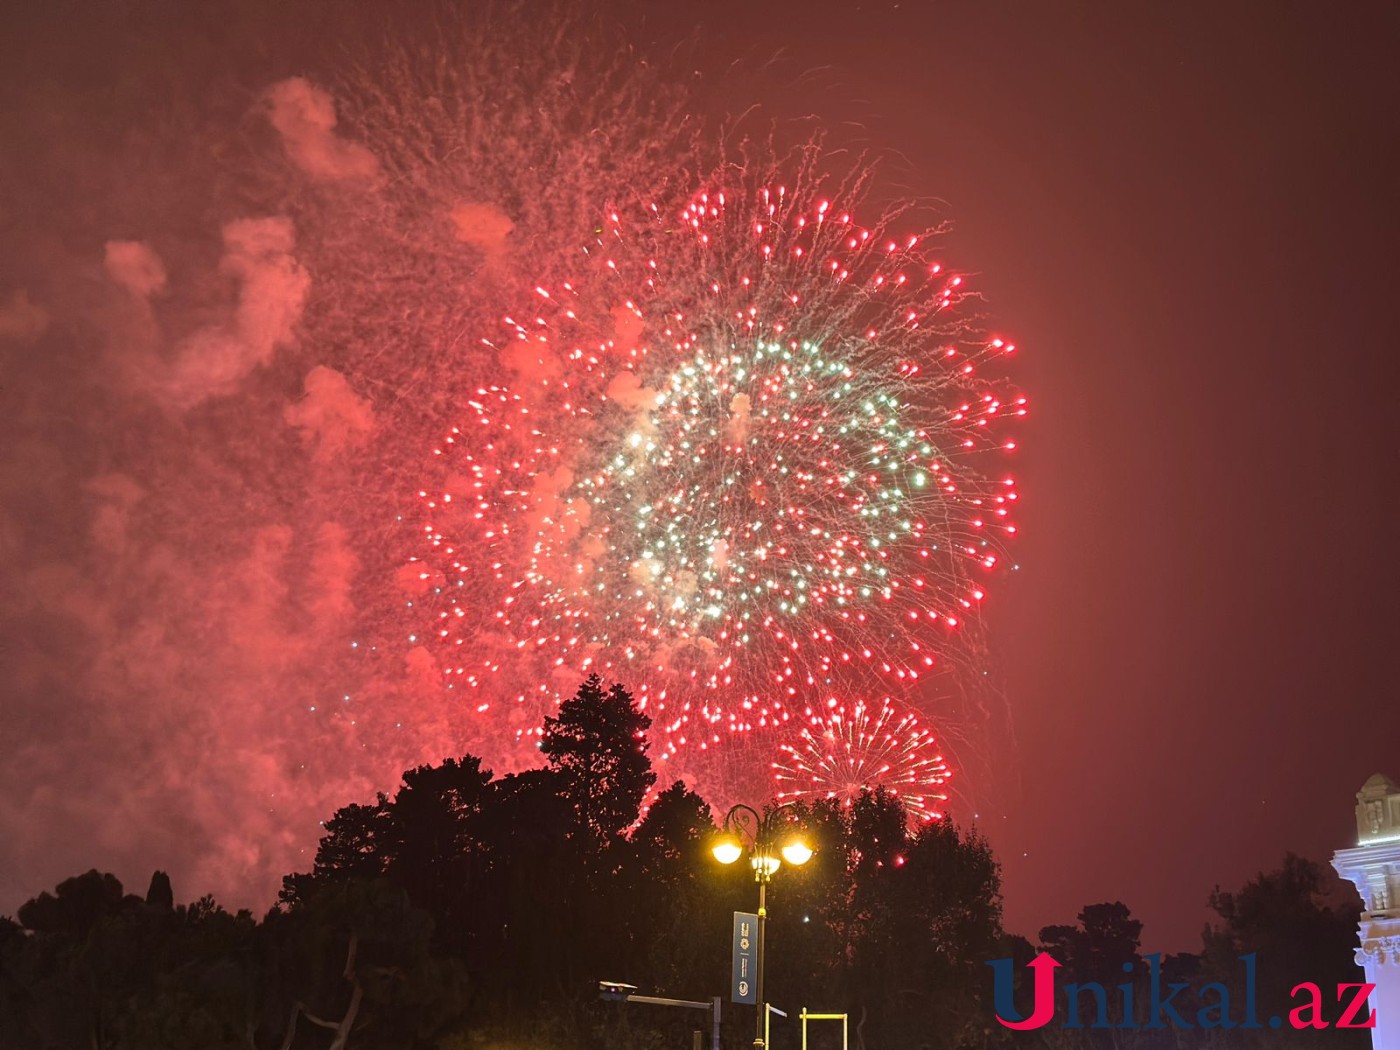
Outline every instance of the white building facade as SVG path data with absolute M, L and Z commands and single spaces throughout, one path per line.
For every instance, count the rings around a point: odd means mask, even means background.
M 1360 944 L 1355 961 L 1365 969 L 1366 981 L 1376 986 L 1369 1003 L 1376 1012 L 1376 1026 L 1371 1032 L 1374 1050 L 1400 1050 L 1400 786 L 1381 773 L 1371 777 L 1356 796 L 1357 846 L 1335 852 L 1332 863 L 1339 875 L 1355 885 L 1364 903 L 1358 929 Z

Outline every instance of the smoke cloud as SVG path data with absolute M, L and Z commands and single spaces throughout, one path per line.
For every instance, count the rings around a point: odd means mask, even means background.
M 156 867 L 170 871 L 181 899 L 212 891 L 227 906 L 267 907 L 284 873 L 309 867 L 322 822 L 340 806 L 393 788 L 403 769 L 476 750 L 497 770 L 519 763 L 516 735 L 534 723 L 534 709 L 460 700 L 428 652 L 409 641 L 428 626 L 421 602 L 432 586 L 414 571 L 419 487 L 432 480 L 433 451 L 481 382 L 508 380 L 500 361 L 538 381 L 562 370 L 524 342 L 499 357 L 481 345 L 540 280 L 569 270 L 602 202 L 659 183 L 674 118 L 658 119 L 666 96 L 586 32 L 560 30 L 556 49 L 538 48 L 539 25 L 504 13 L 459 15 L 447 7 L 430 41 L 398 39 L 399 19 L 346 14 L 328 48 L 315 20 L 272 4 L 229 12 L 212 50 L 206 14 L 157 21 L 129 6 L 92 7 L 78 19 L 34 13 L 20 30 L 39 35 L 28 59 L 0 70 L 10 104 L 0 116 L 7 163 L 0 167 L 0 359 L 0 707 L 1 915 L 69 875 L 98 866 L 139 887 Z M 541 481 L 538 511 L 572 534 L 590 524 L 564 473 Z
M 279 217 L 235 220 L 223 228 L 224 253 L 218 272 L 238 282 L 239 290 L 232 316 L 201 328 L 180 344 L 170 372 L 157 380 L 165 395 L 184 408 L 208 398 L 232 392 L 255 368 L 268 362 L 275 351 L 290 342 L 310 285 L 310 276 L 291 255 L 295 239 L 290 220 Z
M 163 262 L 152 248 L 140 242 L 128 241 L 107 241 L 103 266 L 112 279 L 135 297 L 143 300 L 166 289 L 167 277 Z
M 458 241 L 478 247 L 484 254 L 488 266 L 498 268 L 505 262 L 509 249 L 508 238 L 514 227 L 513 221 L 494 205 L 477 203 L 462 203 L 455 206 L 449 213 Z
M 318 365 L 304 379 L 304 397 L 284 410 L 284 418 L 289 425 L 299 430 L 304 441 L 311 445 L 317 458 L 334 457 L 362 443 L 374 430 L 374 414 L 368 401 L 356 396 L 346 378 L 336 370 Z
M 374 154 L 363 146 L 340 138 L 335 131 L 338 121 L 334 102 L 329 94 L 299 76 L 277 83 L 268 93 L 271 108 L 270 121 L 281 137 L 288 156 L 308 177 L 318 181 L 372 180 L 378 174 L 379 164 Z

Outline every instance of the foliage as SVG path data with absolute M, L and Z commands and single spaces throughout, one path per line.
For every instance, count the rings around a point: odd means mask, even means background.
M 729 912 L 754 909 L 756 889 L 744 864 L 722 869 L 708 854 L 715 819 L 707 803 L 679 781 L 646 800 L 655 779 L 646 752 L 647 719 L 624 688 L 591 677 L 541 730 L 546 767 L 496 778 L 472 756 L 407 771 L 395 794 L 345 806 L 329 819 L 311 871 L 287 877 L 279 905 L 259 923 L 246 913 L 230 915 L 209 898 L 177 908 L 168 878 L 157 872 L 145 899 L 125 894 L 116 878 L 93 871 L 65 882 L 21 907 L 18 922 L 0 921 L 0 1047 L 281 1048 L 414 1048 L 525 1044 L 556 1047 L 673 1046 L 687 1042 L 701 1015 L 597 1001 L 597 980 L 625 980 L 655 994 L 705 1000 L 728 987 Z M 771 885 L 770 988 L 774 1001 L 869 1015 L 871 1038 L 907 1042 L 936 1019 L 952 1034 L 987 1012 L 978 994 L 979 967 L 1000 936 L 997 868 L 984 841 L 945 822 L 913 825 L 895 797 L 873 792 L 844 808 L 836 802 L 783 807 L 785 818 L 803 827 L 818 853 L 806 867 L 785 869 Z M 724 1029 L 733 1046 L 748 1042 L 752 1012 L 730 1008 Z
M 1075 991 L 1082 1028 L 1050 1027 L 1027 1033 L 999 1032 L 999 1043 L 1043 1042 L 1058 1049 L 1111 1046 L 1128 1050 L 1178 1050 L 1182 1047 L 1358 1047 L 1366 1044 L 1365 1031 L 1295 1030 L 1286 1022 L 1291 1009 L 1305 1000 L 1292 997 L 1293 988 L 1310 981 L 1324 989 L 1324 1014 L 1334 1025 L 1338 1018 L 1335 987 L 1364 979 L 1352 960 L 1357 912 L 1351 896 L 1322 865 L 1288 854 L 1279 869 L 1259 875 L 1236 893 L 1216 889 L 1208 901 L 1219 919 L 1204 929 L 1202 953 L 1164 956 L 1141 952 L 1141 923 L 1122 902 L 1090 904 L 1080 911 L 1077 925 L 1051 925 L 1040 930 L 1040 947 L 1061 965 L 1056 971 L 1059 1017 L 1068 1016 L 1068 985 L 1096 984 L 1104 990 L 1103 1019 L 1109 1027 L 1094 1028 L 1101 1008 L 1092 989 Z M 1037 949 L 1025 941 L 1005 947 L 998 956 L 1013 958 L 1018 983 L 1014 1002 L 1023 1015 L 1031 1006 L 1030 976 L 1025 967 Z M 1152 1008 L 1154 983 L 1158 993 L 1191 1028 L 1177 1027 L 1171 1017 Z M 1244 1027 L 1251 1002 L 1256 1027 Z M 1283 1019 L 1280 1030 L 1269 1026 L 1272 1016 Z M 1228 1019 L 1228 1024 L 1211 1028 L 1205 1025 Z M 1250 966 L 1256 975 L 1250 988 Z M 1173 984 L 1185 985 L 1173 995 Z
M 572 701 L 561 706 L 558 716 L 546 717 L 540 748 L 555 769 L 563 775 L 572 805 L 584 829 L 602 842 L 614 838 L 636 819 L 641 802 L 656 779 L 647 757 L 646 733 L 652 721 L 638 710 L 630 694 L 619 684 L 604 693 L 599 675 L 593 674 L 582 684 Z
M 1323 1014 L 1333 1024 L 1342 1012 L 1334 991 L 1340 984 L 1358 982 L 1365 978 L 1353 959 L 1360 906 L 1355 894 L 1327 867 L 1289 852 L 1278 870 L 1260 873 L 1237 892 L 1214 890 L 1208 903 L 1220 918 L 1204 931 L 1203 964 L 1212 975 L 1228 975 L 1241 954 L 1255 953 L 1259 961 L 1259 1009 L 1261 1016 L 1284 1015 L 1299 1003 L 1290 999 L 1292 989 L 1304 982 L 1313 982 L 1325 990 Z M 1326 1042 L 1330 1045 L 1362 1046 L 1370 1044 L 1365 1031 L 1292 1032 L 1295 1045 Z M 1267 1035 L 1257 1041 L 1276 1042 Z
M 311 871 L 287 877 L 279 905 L 259 922 L 246 912 L 231 915 L 210 898 L 178 906 L 168 878 L 157 871 L 144 898 L 126 893 L 115 877 L 93 871 L 64 881 L 0 922 L 0 1050 L 211 1048 L 215 1050 L 413 1050 L 523 1046 L 586 1050 L 679 1047 L 704 1023 L 700 1013 L 598 1001 L 597 980 L 626 981 L 651 994 L 703 1001 L 729 987 L 729 913 L 754 910 L 757 893 L 747 865 L 718 866 L 708 853 L 717 821 L 707 802 L 680 781 L 647 798 L 655 779 L 645 749 L 646 718 L 624 688 L 591 677 L 540 731 L 545 767 L 497 778 L 472 756 L 408 770 L 395 794 L 345 806 L 329 819 Z M 849 1013 L 856 1047 L 985 1047 L 1029 1041 L 1063 1047 L 1215 1046 L 1219 1032 L 1049 1028 L 1013 1034 L 995 1025 L 987 960 L 1013 958 L 1019 1006 L 1029 1002 L 1025 967 L 1036 947 L 1002 933 L 999 870 L 985 839 L 948 821 L 914 820 L 896 796 L 876 790 L 845 800 L 770 804 L 770 819 L 804 836 L 816 854 L 804 867 L 784 866 L 768 886 L 768 998 L 780 1007 Z M 1219 921 L 1207 929 L 1203 954 L 1162 959 L 1163 980 L 1192 983 L 1175 1004 L 1192 1017 L 1205 981 L 1219 981 L 1243 1003 L 1241 953 L 1259 955 L 1259 1016 L 1286 1011 L 1288 990 L 1300 980 L 1330 985 L 1357 979 L 1350 955 L 1355 910 L 1316 865 L 1289 855 L 1280 869 L 1210 899 Z M 1060 983 L 1098 981 L 1109 990 L 1110 1021 L 1124 1020 L 1119 987 L 1132 986 L 1134 1016 L 1141 1022 L 1148 998 L 1140 923 L 1121 902 L 1086 905 L 1075 924 L 1044 927 L 1039 946 L 1061 962 Z M 725 1046 L 748 1045 L 753 1012 L 725 1005 Z M 1237 1044 L 1283 1039 L 1302 1048 L 1318 1034 L 1229 1032 Z

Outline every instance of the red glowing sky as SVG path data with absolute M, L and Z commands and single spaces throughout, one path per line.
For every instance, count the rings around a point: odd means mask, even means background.
M 690 83 L 713 117 L 763 103 L 763 119 L 810 118 L 834 146 L 867 149 L 880 163 L 882 192 L 940 198 L 956 224 L 948 249 L 985 295 L 989 316 L 1023 348 L 1016 375 L 1036 407 L 1020 438 L 1021 572 L 992 591 L 993 642 L 1014 723 L 982 821 L 1004 865 L 1007 926 L 1028 935 L 1099 900 L 1124 900 L 1145 923 L 1149 949 L 1193 949 L 1212 886 L 1235 886 L 1292 850 L 1319 858 L 1350 842 L 1352 793 L 1375 771 L 1400 772 L 1394 650 L 1398 623 L 1393 245 L 1399 232 L 1395 51 L 1400 15 L 1384 4 L 1317 5 L 718 2 L 658 5 L 602 4 L 644 56 Z M 18 597 L 0 612 L 0 784 L 11 803 L 1 817 L 0 910 L 92 864 L 140 885 L 153 866 L 175 868 L 181 896 L 256 884 L 304 859 L 319 815 L 382 787 L 408 762 L 434 760 L 451 712 L 415 709 L 410 732 L 367 690 L 341 709 L 341 637 L 380 563 L 349 537 L 358 453 L 395 418 L 394 383 L 433 384 L 414 361 L 395 371 L 375 353 L 357 361 L 294 337 L 303 320 L 335 328 L 324 304 L 364 297 L 359 285 L 330 286 L 309 260 L 346 255 L 362 195 L 390 161 L 338 135 L 336 101 L 256 46 L 241 71 L 256 93 L 218 93 L 198 76 L 234 48 L 234 32 L 211 14 L 153 4 L 122 31 L 16 10 L 0 65 L 0 133 L 23 195 L 0 201 L 0 588 Z M 240 211 L 252 190 L 177 178 L 181 147 L 205 157 L 278 157 L 276 172 L 247 165 L 263 201 L 282 193 L 287 215 Z M 538 227 L 518 216 L 516 240 L 543 230 L 576 186 L 528 195 L 507 157 L 472 173 L 472 190 L 543 201 Z M 487 274 L 511 266 L 497 209 L 453 211 L 457 241 L 485 254 Z M 207 98 L 164 91 L 163 75 L 232 103 L 197 123 L 209 140 L 168 134 Z M 443 261 L 440 286 L 417 288 L 412 308 L 451 316 L 459 273 Z M 105 140 L 104 110 L 151 112 L 150 139 Z M 336 37 L 332 9 L 306 7 L 300 35 Z M 278 19 L 251 1 L 240 31 Z M 392 320 L 405 312 L 389 298 L 365 306 Z
M 1322 859 L 1351 840 L 1353 794 L 1371 773 L 1400 767 L 1395 652 L 1397 633 L 1397 455 L 1393 300 L 1399 91 L 1387 57 L 1400 32 L 1400 17 L 1390 5 L 992 4 L 759 5 L 710 5 L 702 22 L 712 49 L 787 50 L 770 82 L 788 110 L 852 122 L 865 142 L 899 147 L 892 165 L 909 189 L 945 198 L 956 221 L 955 248 L 1024 348 L 1018 376 L 1034 395 L 1035 418 L 1023 441 L 1021 575 L 996 595 L 996 649 L 1005 665 L 1016 726 L 1018 794 L 987 825 L 1004 867 L 1008 927 L 1030 934 L 1047 922 L 1068 922 L 1085 902 L 1123 899 L 1146 923 L 1144 943 L 1169 950 L 1194 948 L 1212 886 L 1235 887 L 1291 850 Z M 823 69 L 795 86 L 796 70 Z

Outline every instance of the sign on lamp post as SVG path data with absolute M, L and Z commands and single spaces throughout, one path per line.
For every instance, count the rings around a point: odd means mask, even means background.
M 733 918 L 731 985 L 731 1001 L 740 1004 L 757 1004 L 756 980 L 758 943 L 757 938 L 758 917 L 755 913 L 735 912 Z

